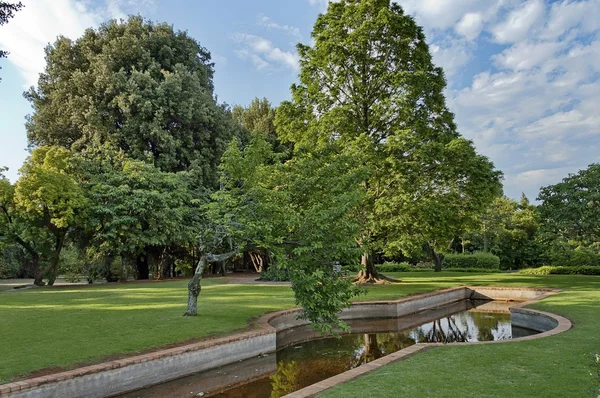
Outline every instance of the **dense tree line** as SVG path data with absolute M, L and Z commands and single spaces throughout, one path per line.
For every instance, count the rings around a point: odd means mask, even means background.
M 120 280 L 191 276 L 187 315 L 195 315 L 203 275 L 212 264 L 225 271 L 225 263 L 249 258 L 257 271 L 281 272 L 289 277 L 305 318 L 327 327 L 340 326 L 336 315 L 360 291 L 350 278 L 340 278 L 339 266 L 362 262 L 356 282 L 381 282 L 387 279 L 376 271 L 378 259 L 399 257 L 430 261 L 441 271 L 445 253 L 484 251 L 498 255 L 504 268 L 536 266 L 565 253 L 581 252 L 598 259 L 598 165 L 541 192 L 539 208 L 524 198 L 518 203 L 501 196 L 502 173 L 459 134 L 443 94 L 446 83 L 442 69 L 434 65 L 421 27 L 396 4 L 386 0 L 345 0 L 330 4 L 327 12 L 319 16 L 312 33 L 314 46 L 298 45 L 301 68 L 299 83 L 292 86 L 292 99 L 275 108 L 267 99 L 255 99 L 247 107 L 217 103 L 213 82 L 214 68 L 209 51 L 184 32 L 134 16 L 123 22 L 111 21 L 73 41 L 62 36 L 46 48 L 46 68 L 36 87 L 24 93 L 34 109 L 26 124 L 31 153 L 13 185 L 0 173 L 0 245 L 3 255 L 0 276 L 31 276 L 37 284 L 53 284 L 60 272 L 93 279 Z

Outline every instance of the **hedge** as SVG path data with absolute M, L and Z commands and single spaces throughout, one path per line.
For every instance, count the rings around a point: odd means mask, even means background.
M 518 271 L 522 274 L 531 275 L 596 275 L 600 276 L 600 266 L 542 266 L 542 267 L 525 269 Z
M 499 269 L 500 263 L 500 258 L 490 253 L 478 252 L 480 253 L 468 254 L 449 254 L 444 257 L 444 268 L 480 269 L 492 269 L 496 270 Z
M 432 271 L 432 269 L 422 268 L 416 268 L 407 263 L 387 263 L 383 264 L 376 265 L 376 270 L 383 273 L 388 272 L 427 272 Z

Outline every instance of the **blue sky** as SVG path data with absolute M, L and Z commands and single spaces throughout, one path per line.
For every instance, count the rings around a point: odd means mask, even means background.
M 475 142 L 479 151 L 488 156 L 505 174 L 505 194 L 517 199 L 523 191 L 533 200 L 541 186 L 555 183 L 565 176 L 600 160 L 600 15 L 600 0 L 399 0 L 400 4 L 424 27 L 436 63 L 445 69 L 448 81 L 447 99 L 462 134 Z M 255 97 L 267 97 L 275 104 L 290 97 L 289 86 L 297 80 L 298 68 L 295 44 L 299 42 L 310 43 L 310 31 L 318 13 L 325 11 L 327 0 L 22 0 L 26 7 L 8 24 L 0 28 L 0 48 L 11 51 L 9 59 L 1 60 L 0 107 L 0 164 L 11 168 L 7 174 L 13 181 L 18 177 L 17 171 L 27 155 L 24 119 L 31 109 L 22 96 L 23 90 L 35 83 L 37 74 L 44 69 L 43 46 L 60 34 L 76 39 L 88 26 L 96 26 L 103 21 L 136 13 L 157 21 L 166 21 L 179 30 L 186 30 L 212 53 L 216 65 L 215 86 L 219 100 L 232 104 L 247 104 Z

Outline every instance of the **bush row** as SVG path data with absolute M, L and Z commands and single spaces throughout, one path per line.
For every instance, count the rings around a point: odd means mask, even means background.
M 600 276 L 600 266 L 543 266 L 538 268 L 534 268 L 524 269 L 520 271 L 521 274 L 532 275 L 596 275 Z
M 472 254 L 449 254 L 444 257 L 444 268 L 448 268 L 481 269 L 492 269 L 497 270 L 500 266 L 500 258 L 490 253 L 479 252 Z

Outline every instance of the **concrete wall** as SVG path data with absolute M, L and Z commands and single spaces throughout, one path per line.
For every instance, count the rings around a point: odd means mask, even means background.
M 549 331 L 557 327 L 559 322 L 554 318 L 545 314 L 519 308 L 511 308 L 511 325 L 540 332 L 544 332 Z

